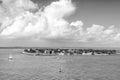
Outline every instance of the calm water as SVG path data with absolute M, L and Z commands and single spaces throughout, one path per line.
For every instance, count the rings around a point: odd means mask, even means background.
M 1 49 L 0 52 L 0 80 L 120 80 L 120 57 L 119 55 L 107 56 L 30 56 L 21 54 L 19 53 L 23 50 L 15 49 Z M 11 61 L 8 60 L 9 55 L 11 55 L 13 56 L 13 60 Z

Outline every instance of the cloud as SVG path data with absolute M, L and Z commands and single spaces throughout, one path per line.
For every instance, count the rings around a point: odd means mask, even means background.
M 75 9 L 74 4 L 73 6 L 70 0 L 62 0 L 54 2 L 53 2 L 49 5 L 45 7 L 43 11 L 40 8 L 38 12 L 34 13 L 33 13 L 29 11 L 26 10 L 35 8 L 36 10 L 36 4 L 32 3 L 30 0 L 26 0 L 26 2 L 25 3 L 24 2 L 23 0 L 18 0 L 15 2 L 13 2 L 15 7 L 17 7 L 17 9 L 21 8 L 25 10 L 24 12 L 23 12 L 19 15 L 14 18 L 12 18 L 8 17 L 7 20 L 2 23 L 1 30 L 1 35 L 11 37 L 16 37 L 31 36 L 35 36 L 49 38 L 54 38 L 58 37 L 63 36 L 69 32 L 68 25 L 69 27 L 69 23 L 63 18 L 67 15 L 67 16 L 73 13 Z M 4 2 L 6 3 L 10 3 L 13 0 L 10 0 L 10 2 L 8 1 Z M 25 4 L 26 3 L 28 3 L 29 1 L 30 5 L 28 6 L 27 5 L 29 4 Z M 31 4 L 32 6 L 33 7 L 29 7 Z M 24 3 L 24 4 L 23 4 L 21 3 Z
M 69 38 L 73 38 L 73 39 L 77 40 L 81 38 L 82 38 L 83 34 L 84 34 L 83 27 L 84 23 L 80 20 L 76 20 L 78 21 L 72 22 L 70 24 L 70 28 L 71 30 L 70 31 Z
M 101 25 L 97 25 L 93 24 L 92 27 L 88 27 L 85 32 L 85 33 L 84 37 L 85 35 L 84 40 L 89 41 L 104 41 L 109 40 L 107 41 L 111 40 L 114 40 L 114 38 L 117 34 L 117 31 L 115 27 L 114 26 L 114 25 L 111 26 L 107 28 Z
M 1 23 L 7 20 L 5 19 L 9 17 L 10 18 L 14 18 L 18 16 L 27 11 L 32 11 L 38 9 L 38 8 L 37 4 L 34 3 L 30 0 L 2 0 L 2 3 L 0 5 L 0 21 Z
M 73 5 L 71 0 L 61 0 L 52 2 L 50 5 L 44 7 L 38 8 L 38 5 L 30 0 L 2 0 L 2 2 L 0 5 L 0 25 L 1 23 L 0 32 L 0 37 L 10 38 L 14 39 L 18 38 L 29 37 L 37 39 L 59 39 L 67 40 L 84 41 L 99 41 L 110 40 L 114 40 L 118 39 L 120 34 L 116 28 L 115 29 L 114 25 L 107 28 L 101 25 L 98 25 L 94 24 L 90 27 L 84 27 L 84 23 L 80 20 L 74 21 L 70 23 L 66 20 L 65 21 L 65 17 L 68 17 L 75 12 L 76 8 L 75 5 Z

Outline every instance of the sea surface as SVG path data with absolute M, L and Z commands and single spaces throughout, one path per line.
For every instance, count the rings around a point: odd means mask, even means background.
M 83 55 L 75 56 L 33 56 L 21 54 L 21 52 L 24 50 L 20 49 L 0 49 L 0 80 L 120 80 L 120 55 L 110 55 L 112 56 L 106 55 L 102 55 L 96 56 L 98 55 L 91 55 L 93 56 L 88 55 L 82 56 Z M 10 60 L 8 59 L 11 54 L 13 58 L 14 59 Z

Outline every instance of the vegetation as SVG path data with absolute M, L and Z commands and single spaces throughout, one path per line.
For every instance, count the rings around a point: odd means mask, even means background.
M 103 49 L 105 50 L 93 49 L 58 49 L 60 48 L 56 49 L 35 49 L 29 48 L 31 49 L 26 49 L 25 48 L 24 53 L 29 53 L 37 55 L 107 55 L 116 54 L 116 50 L 111 50 Z

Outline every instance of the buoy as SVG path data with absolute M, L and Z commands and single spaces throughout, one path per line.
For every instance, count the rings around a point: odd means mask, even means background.
M 61 68 L 60 67 L 59 72 L 62 72 Z
M 9 61 L 13 60 L 13 59 L 12 55 L 9 55 L 8 59 Z

